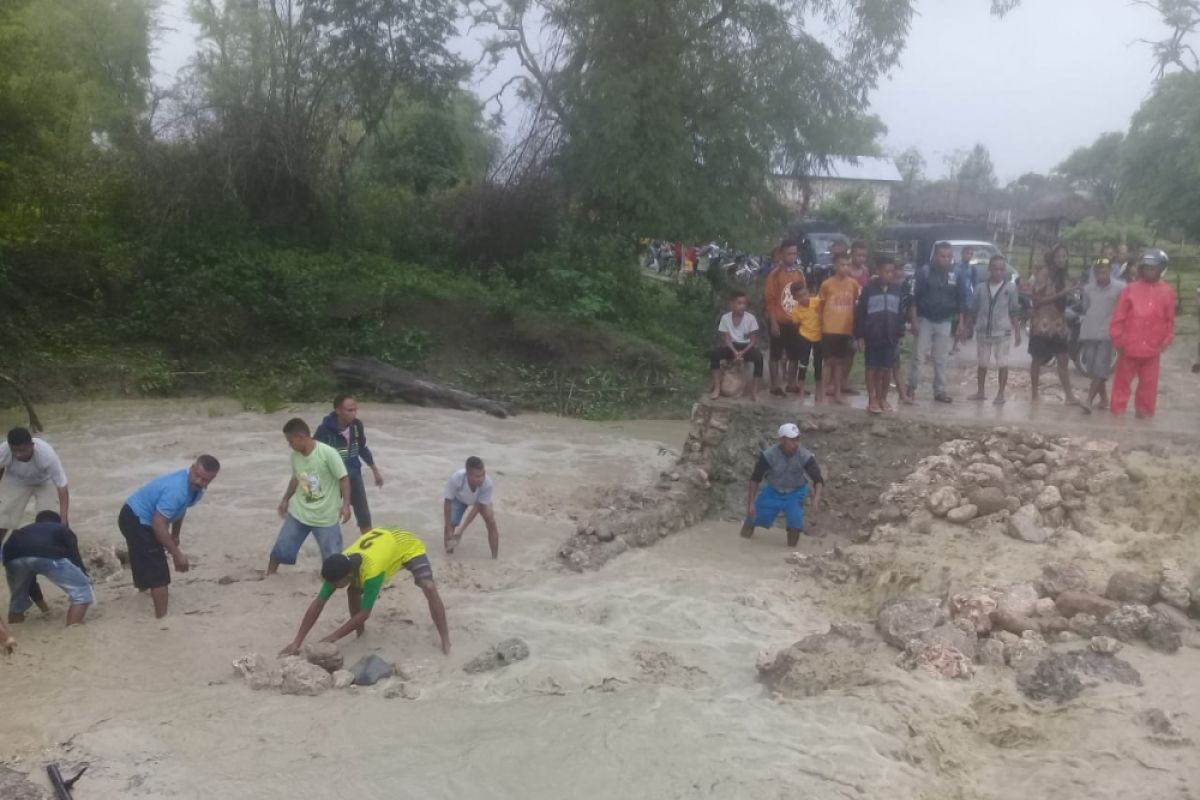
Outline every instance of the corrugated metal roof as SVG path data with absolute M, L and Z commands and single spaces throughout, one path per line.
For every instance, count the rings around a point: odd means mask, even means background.
M 827 167 L 815 170 L 813 174 L 807 177 L 855 181 L 902 182 L 903 179 L 892 159 L 884 157 L 873 157 L 861 156 L 852 160 L 845 158 L 831 158 Z

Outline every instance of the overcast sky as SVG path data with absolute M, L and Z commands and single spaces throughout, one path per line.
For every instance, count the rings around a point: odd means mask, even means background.
M 919 0 L 908 44 L 900 64 L 872 96 L 873 109 L 889 128 L 885 143 L 890 152 L 916 145 L 924 153 L 931 177 L 946 173 L 946 159 L 980 141 L 988 147 L 1002 183 L 1029 171 L 1047 172 L 1077 147 L 1089 143 L 1101 132 L 1126 129 L 1129 118 L 1150 91 L 1154 64 L 1148 46 L 1136 41 L 1140 38 L 1162 38 L 1162 27 L 1155 12 L 1122 0 L 1027 0 L 1001 21 L 989 15 L 990 0 Z M 191 56 L 195 32 L 184 15 L 185 0 L 166 0 L 161 9 L 165 31 L 154 57 L 160 83 L 165 83 Z M 495 76 L 475 89 L 488 95 L 504 78 Z M 467 41 L 459 44 L 474 57 L 479 49 Z

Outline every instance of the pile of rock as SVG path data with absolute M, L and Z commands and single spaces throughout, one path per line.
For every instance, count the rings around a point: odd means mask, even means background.
M 395 673 L 395 666 L 375 655 L 366 656 L 349 669 L 343 669 L 344 658 L 337 646 L 331 643 L 319 643 L 305 646 L 302 656 L 288 656 L 278 659 L 269 659 L 257 653 L 246 654 L 233 662 L 234 672 L 247 681 L 250 688 L 257 690 L 272 689 L 288 695 L 316 696 L 332 689 L 345 689 L 353 685 L 370 685 Z
M 879 683 L 881 679 L 871 668 L 871 655 L 878 645 L 864 637 L 860 630 L 852 625 L 833 624 L 827 633 L 810 635 L 777 654 L 761 654 L 757 666 L 760 681 L 771 691 L 784 696 L 800 698 L 813 696 L 832 689 L 842 689 Z
M 1108 581 L 1104 595 L 1092 592 L 1088 576 L 1077 563 L 1046 564 L 1039 582 L 1000 587 L 978 587 L 950 596 L 947 602 L 926 598 L 904 598 L 887 603 L 879 612 L 876 624 L 879 634 L 889 644 L 905 652 L 900 662 L 910 667 L 920 667 L 940 677 L 970 677 L 970 662 L 1026 670 L 1034 669 L 1048 656 L 1051 643 L 1089 640 L 1089 651 L 1110 656 L 1125 643 L 1143 642 L 1156 651 L 1172 653 L 1179 649 L 1185 638 L 1196 640 L 1197 629 L 1184 610 L 1192 607 L 1195 586 L 1181 586 L 1180 569 L 1169 563 L 1156 578 L 1129 572 L 1115 572 Z M 1172 603 L 1158 601 L 1169 594 Z
M 1089 495 L 1113 492 L 1113 487 L 1128 485 L 1128 474 L 1115 454 L 1115 445 L 1046 437 L 1038 433 L 1001 428 L 974 438 L 955 439 L 941 445 L 938 454 L 924 458 L 905 480 L 890 487 L 880 496 L 880 507 L 871 517 L 876 525 L 888 525 L 905 519 L 913 530 L 927 534 L 936 518 L 981 530 L 998 529 L 1017 539 L 1041 544 L 1056 531 L 1072 528 L 1087 531 L 1085 513 Z

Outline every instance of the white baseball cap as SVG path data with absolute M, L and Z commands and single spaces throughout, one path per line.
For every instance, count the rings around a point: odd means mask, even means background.
M 778 437 L 781 438 L 796 439 L 800 437 L 800 431 L 797 425 L 793 423 L 786 423 L 781 425 L 778 431 Z

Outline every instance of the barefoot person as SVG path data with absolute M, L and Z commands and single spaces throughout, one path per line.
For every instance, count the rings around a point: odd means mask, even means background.
M 791 298 L 791 286 L 795 281 L 805 281 L 803 270 L 798 264 L 799 246 L 795 240 L 784 240 L 776 251 L 777 260 L 764 283 L 764 298 L 769 334 L 770 394 L 782 397 L 789 391 L 798 392 L 795 378 L 800 347 L 798 334 L 791 323 L 790 312 L 787 307 Z
M 5 573 L 10 592 L 9 623 L 24 622 L 25 614 L 33 604 L 29 590 L 37 576 L 41 576 L 65 592 L 70 600 L 66 618 L 67 625 L 83 623 L 87 608 L 94 602 L 93 589 L 79 551 L 77 537 L 55 511 L 46 510 L 38 513 L 35 523 L 15 530 L 3 547 Z
M 340 455 L 331 447 L 313 439 L 307 423 L 297 417 L 284 424 L 283 432 L 291 451 L 290 460 L 292 476 L 278 508 L 278 514 L 284 521 L 270 554 L 267 575 L 275 575 L 280 564 L 294 565 L 302 545 L 310 534 L 316 539 L 323 559 L 340 552 L 343 544 L 340 524 L 349 520 L 351 513 L 351 495 L 347 470 Z
M 771 528 L 780 514 L 785 516 L 788 546 L 795 546 L 805 529 L 804 508 L 810 482 L 814 485 L 812 507 L 813 512 L 818 512 L 824 481 L 814 455 L 800 444 L 798 427 L 792 423 L 785 423 L 778 429 L 778 443 L 762 452 L 750 477 L 746 517 L 740 533 L 743 538 L 752 538 L 756 527 Z M 767 485 L 759 489 L 764 480 Z
M 372 528 L 371 517 L 362 469 L 364 463 L 372 470 L 375 487 L 382 488 L 385 482 L 382 473 L 375 463 L 373 455 L 368 447 L 363 423 L 357 417 L 358 407 L 354 397 L 346 394 L 335 396 L 332 413 L 326 416 L 318 427 L 313 438 L 337 450 L 347 470 L 350 488 L 350 498 L 356 522 L 361 533 Z
M 1138 382 L 1135 404 L 1136 417 L 1145 418 L 1155 415 L 1161 354 L 1174 340 L 1176 296 L 1172 287 L 1160 279 L 1167 264 L 1167 256 L 1162 250 L 1151 250 L 1144 254 L 1138 266 L 1138 279 L 1126 287 L 1120 295 L 1110 326 L 1111 339 L 1119 354 L 1113 380 L 1111 411 L 1118 416 L 1125 413 L 1130 396 L 1132 382 L 1136 378 Z
M 145 484 L 125 501 L 118 518 L 118 526 L 126 542 L 134 586 L 140 590 L 149 590 L 157 619 L 164 617 L 168 609 L 168 588 L 171 580 L 166 555 L 171 555 L 176 571 L 187 572 L 190 566 L 189 559 L 180 548 L 182 524 L 188 509 L 194 506 L 203 498 L 206 489 L 219 472 L 220 464 L 212 455 L 202 455 L 187 469 L 174 472 Z
M 748 360 L 753 366 L 753 377 L 750 389 L 751 400 L 757 402 L 759 384 L 763 374 L 763 358 L 758 349 L 759 326 L 755 316 L 747 311 L 747 298 L 743 291 L 735 291 L 730 294 L 730 311 L 723 315 L 719 323 L 718 330 L 722 337 L 722 344 L 710 352 L 709 357 L 712 380 L 711 399 L 719 399 L 721 391 L 721 361 L 727 360 L 737 367 L 742 367 Z
M 4 542 L 6 532 L 20 526 L 29 502 L 33 498 L 37 512 L 56 509 L 63 521 L 68 519 L 70 497 L 66 473 L 58 456 L 52 447 L 42 439 L 33 437 L 28 428 L 16 427 L 9 431 L 5 441 L 0 444 L 0 471 L 4 472 L 0 480 L 0 543 Z M 43 611 L 49 611 L 36 579 L 29 588 L 31 600 Z
M 1080 361 L 1084 372 L 1091 380 L 1086 401 L 1088 408 L 1108 409 L 1109 401 L 1107 383 L 1113 372 L 1116 354 L 1111 338 L 1110 327 L 1117 303 L 1125 286 L 1123 282 L 1111 279 L 1111 261 L 1103 258 L 1092 265 L 1088 282 L 1082 288 L 1083 315 L 1080 326 Z
M 1008 362 L 1012 345 L 1021 346 L 1019 321 L 1020 303 L 1016 286 L 1009 276 L 1007 262 L 1003 256 L 995 255 L 989 260 L 987 280 L 979 283 L 973 293 L 969 324 L 963 327 L 974 329 L 977 348 L 977 392 L 970 400 L 981 401 L 986 399 L 986 379 L 989 366 L 995 366 L 998 374 L 998 389 L 994 402 L 995 406 L 1006 403 L 1006 391 L 1009 372 Z
M 807 375 L 810 363 L 813 369 L 815 404 L 824 403 L 823 372 L 823 359 L 821 349 L 821 308 L 820 299 L 811 295 L 805 282 L 797 281 L 792 284 L 791 288 L 794 304 L 791 314 L 793 322 L 798 331 L 800 344 L 797 377 L 799 390 L 797 396 L 800 403 L 804 400 Z
M 489 545 L 493 559 L 498 558 L 499 534 L 492 504 L 494 488 L 491 478 L 487 475 L 482 459 L 473 455 L 467 459 L 464 468 L 457 470 L 448 481 L 444 489 L 444 539 L 447 553 L 452 553 L 471 522 L 478 516 L 482 516 L 485 522 Z
M 425 595 L 431 616 L 439 634 L 443 653 L 450 653 L 450 642 L 444 606 L 434 582 L 432 569 L 422 540 L 405 530 L 376 528 L 364 533 L 342 553 L 331 555 L 324 560 L 321 572 L 323 582 L 318 594 L 307 609 L 295 638 L 280 654 L 287 655 L 298 653 L 306 637 L 318 620 L 327 602 L 338 589 L 346 589 L 350 618 L 320 641 L 333 643 L 354 632 L 361 636 L 383 587 L 403 567 L 413 575 L 414 581 Z
M 864 353 L 868 399 L 867 412 L 877 415 L 894 410 L 887 400 L 892 373 L 896 365 L 897 346 L 903 336 L 905 321 L 902 311 L 901 293 L 894 280 L 895 260 L 889 256 L 881 256 L 877 261 L 875 274 L 860 295 L 855 314 L 855 337 L 861 342 Z
M 1058 376 L 1068 405 L 1081 405 L 1073 393 L 1069 371 L 1069 330 L 1065 315 L 1068 295 L 1074 290 L 1068 284 L 1069 253 L 1064 245 L 1058 245 L 1046 255 L 1045 262 L 1035 275 L 1033 283 L 1033 311 L 1031 320 L 1028 350 L 1031 357 L 1031 393 L 1033 403 L 1040 400 L 1039 384 L 1042 367 L 1056 361 Z M 1082 406 L 1085 412 L 1090 413 L 1088 407 Z
M 843 394 L 850 361 L 854 351 L 854 326 L 856 306 L 861 289 L 858 282 L 849 275 L 851 262 L 849 255 L 839 255 L 834 262 L 834 275 L 823 283 L 819 293 L 822 324 L 822 344 L 826 391 L 831 394 L 834 404 L 844 404 Z

